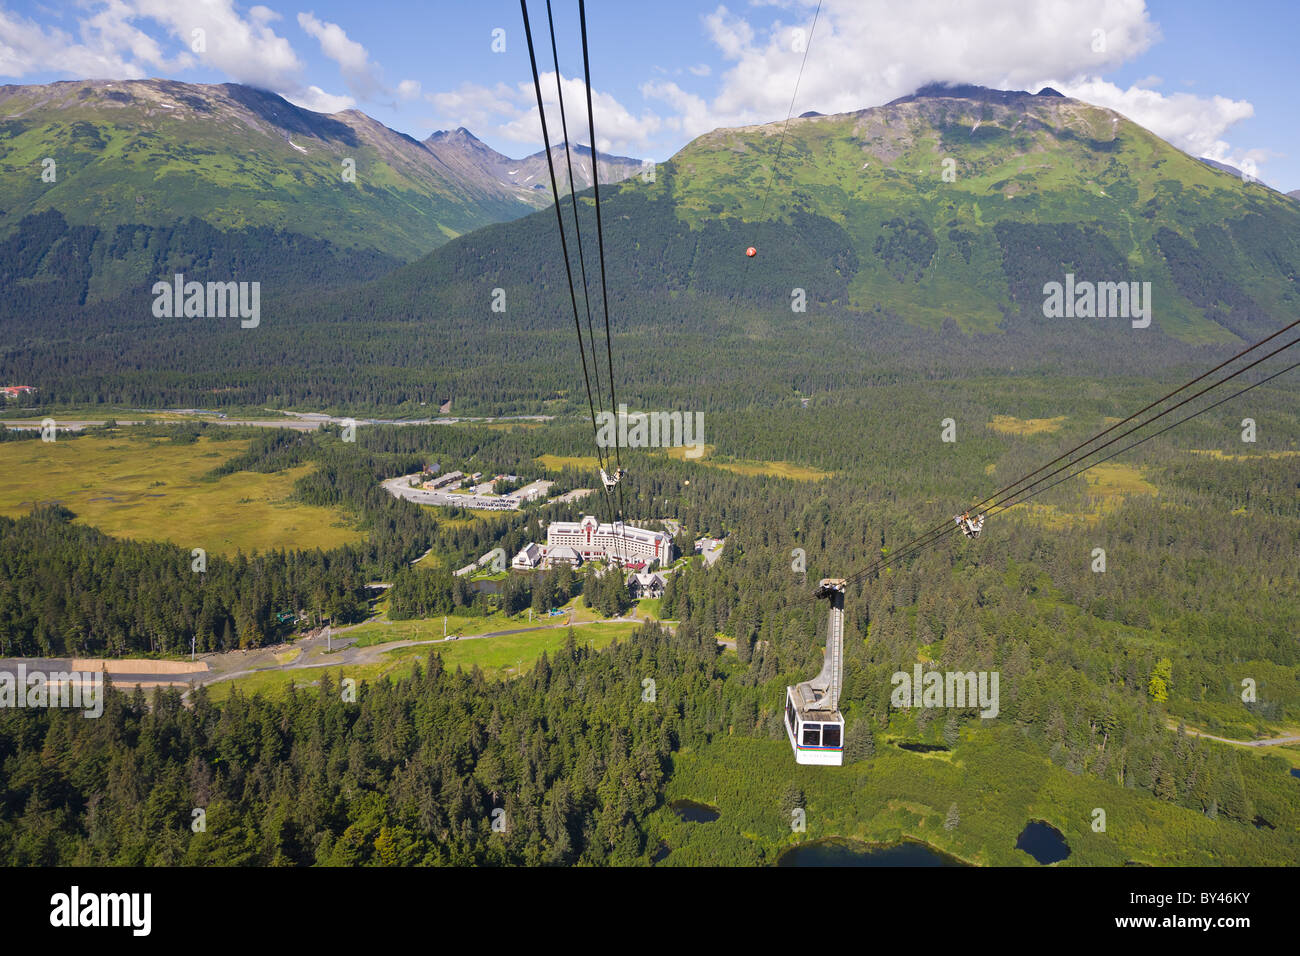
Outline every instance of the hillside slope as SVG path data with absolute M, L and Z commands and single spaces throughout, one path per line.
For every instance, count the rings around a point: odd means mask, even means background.
M 618 393 L 629 401 L 704 408 L 775 404 L 887 382 L 996 373 L 1166 377 L 1205 365 L 1295 319 L 1300 268 L 1300 206 L 1269 188 L 1214 170 L 1114 112 L 1056 95 L 939 87 L 866 111 L 791 120 L 770 195 L 767 190 L 782 132 L 782 123 L 707 133 L 658 166 L 652 182 L 636 176 L 601 192 Z M 478 229 L 370 283 L 284 302 L 251 337 L 210 323 L 192 325 L 184 364 L 165 343 L 174 325 L 149 317 L 146 303 L 88 312 L 63 336 L 57 373 L 31 336 L 59 331 L 47 323 L 35 332 L 16 320 L 0 373 L 73 399 L 210 401 L 213 392 L 233 403 L 273 402 L 412 410 L 454 395 L 457 409 L 499 413 L 577 410 L 580 384 L 568 288 L 552 211 Z M 1129 316 L 1046 318 L 1044 287 L 1071 275 L 1080 283 L 1150 283 L 1151 326 L 1135 329 Z M 70 341 L 93 328 L 129 362 L 111 367 Z M 595 229 L 590 190 L 579 196 L 586 230 Z M 591 301 L 598 301 L 593 245 L 588 243 Z M 506 311 L 493 310 L 501 289 Z
M 1218 341 L 1255 334 L 1300 304 L 1296 285 L 1300 255 L 1300 211 L 1280 193 L 1207 167 L 1119 114 L 1044 90 L 1037 95 L 969 87 L 931 87 L 876 109 L 792 119 L 767 209 L 762 203 L 781 134 L 781 124 L 717 131 L 699 138 L 672 159 L 673 175 L 648 186 L 635 182 L 623 188 L 673 203 L 678 217 L 695 232 L 718 222 L 789 221 L 798 213 L 822 217 L 842 229 L 860 264 L 848 281 L 846 306 L 853 311 L 892 311 L 906 320 L 937 326 L 947 317 L 966 329 L 993 330 L 1010 313 L 1041 314 L 1044 284 L 1074 271 L 1078 280 L 1152 282 L 1155 320 L 1166 332 L 1188 341 Z M 777 230 L 761 225 L 749 230 L 766 255 L 783 255 Z
M 75 81 L 0 89 L 0 238 L 34 228 L 32 217 L 56 212 L 72 228 L 95 227 L 100 247 L 90 254 L 88 300 L 105 298 L 149 277 L 161 258 L 202 260 L 201 249 L 174 247 L 161 256 L 120 256 L 122 244 L 159 246 L 154 230 L 190 229 L 200 223 L 228 235 L 259 229 L 329 244 L 336 255 L 356 254 L 392 265 L 419 257 L 456 236 L 488 224 L 515 218 L 549 203 L 549 190 L 532 189 L 522 178 L 545 167 L 541 153 L 516 162 L 488 148 L 463 129 L 419 142 L 354 109 L 327 116 L 296 107 L 274 94 L 236 84 L 201 85 L 159 80 Z M 619 158 L 602 164 L 602 174 L 611 182 L 640 168 L 637 160 Z M 246 245 L 261 246 L 265 237 L 242 235 Z M 506 172 L 521 169 L 518 183 Z M 375 274 L 361 267 L 358 278 Z

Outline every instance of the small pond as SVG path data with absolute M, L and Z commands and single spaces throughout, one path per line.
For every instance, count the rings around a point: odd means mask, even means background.
M 704 823 L 716 821 L 720 816 L 720 810 L 712 806 L 694 801 L 682 799 L 671 802 L 669 806 L 681 819 L 687 822 L 700 822 Z
M 1040 821 L 1030 821 L 1019 836 L 1015 845 L 1017 849 L 1025 851 L 1039 863 L 1045 865 L 1055 863 L 1068 858 L 1071 851 L 1062 833 L 1047 823 Z
M 964 864 L 924 843 L 909 840 L 889 846 L 880 846 L 849 839 L 836 837 L 802 844 L 784 851 L 778 859 L 777 866 L 784 867 L 927 867 L 960 866 Z
M 897 746 L 901 749 L 911 752 L 918 753 L 949 752 L 949 747 L 942 745 L 918 743 L 898 743 Z

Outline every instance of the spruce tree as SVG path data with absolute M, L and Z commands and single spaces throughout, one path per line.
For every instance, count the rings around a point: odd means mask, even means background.
M 950 806 L 947 812 L 944 824 L 944 829 L 948 831 L 952 831 L 958 826 L 960 821 L 957 805 L 954 801 Z

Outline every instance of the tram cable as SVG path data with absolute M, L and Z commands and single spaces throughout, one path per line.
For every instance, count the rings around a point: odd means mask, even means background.
M 1237 370 L 1222 379 L 1207 386 L 1201 390 L 1149 419 L 1136 425 L 1107 442 L 1044 476 L 1035 480 L 1019 490 L 1001 497 L 994 495 L 984 500 L 992 502 L 986 514 L 995 514 L 1008 509 L 1021 501 L 1013 500 L 1035 486 L 1074 465 L 1081 463 L 1097 452 L 1132 434 L 1203 395 L 1267 360 L 1300 343 L 1300 336 Z M 1187 416 L 1159 431 L 1151 434 L 1102 459 L 1088 463 L 1065 478 L 1074 477 L 1107 460 L 1201 414 L 1246 391 L 1274 378 L 1291 369 L 1287 368 L 1226 398 L 1207 406 Z M 908 543 L 901 551 L 889 558 L 891 563 L 896 561 L 906 554 L 914 553 L 929 546 L 953 531 L 958 530 L 956 526 L 946 523 Z M 878 563 L 852 576 L 847 580 L 854 582 L 875 571 L 883 569 L 884 564 Z M 1022 502 L 1066 479 L 1063 478 L 1022 498 Z M 1050 466 L 1050 463 L 1027 475 L 1026 479 Z M 1024 484 L 1025 478 L 1023 478 L 1007 487 L 1014 487 Z M 1090 441 L 1107 433 L 1117 426 L 1113 426 L 1104 432 L 1100 433 Z M 1185 389 L 1187 385 L 1169 393 L 1173 395 Z M 1241 353 L 1241 356 L 1258 346 L 1253 346 Z M 1189 384 L 1202 380 L 1206 376 L 1201 376 Z M 1271 336 L 1257 344 L 1261 344 L 1276 336 Z
M 1044 476 L 1035 480 L 1025 487 L 992 503 L 989 508 L 995 507 L 1070 467 L 1078 463 L 1127 436 L 1151 424 L 1192 401 L 1278 354 L 1300 343 L 1300 336 L 1277 348 L 1247 365 L 1233 372 L 1224 378 L 1207 386 L 1194 394 L 1159 413 L 1146 421 L 1140 423 L 1088 452 L 1073 462 L 1069 462 Z M 1211 405 L 1178 422 L 1186 421 L 1215 406 Z M 1098 462 L 1094 462 L 1086 467 L 1090 469 Z M 1014 484 L 1023 484 L 1023 480 Z M 1182 391 L 1181 387 L 1176 391 Z M 1042 467 L 1038 471 L 1043 471 Z
M 796 80 L 793 93 L 772 167 L 767 188 L 765 191 L 759 214 L 758 222 L 762 221 L 772 189 L 779 164 L 790 120 L 792 117 L 799 87 L 811 48 L 812 38 L 820 12 L 821 4 L 819 0 L 805 45 L 804 54 Z
M 532 34 L 525 0 L 520 0 L 521 9 L 538 107 L 544 148 L 552 191 L 571 305 L 579 347 L 597 457 L 600 468 L 603 473 L 606 465 L 599 437 L 599 431 L 587 362 L 586 348 L 583 342 L 581 325 L 566 234 L 563 221 L 558 186 L 551 149 L 541 86 Z M 614 524 L 612 503 L 607 489 L 603 489 L 612 529 Z
M 1018 488 L 1030 479 L 1083 448 L 1189 388 L 1258 348 L 1288 331 L 1300 325 L 1300 320 L 1296 320 L 1261 340 L 1251 345 L 1202 374 L 1167 393 L 1138 411 L 1111 425 L 1031 472 L 1012 482 L 966 509 L 967 514 L 987 505 L 991 508 L 998 503 L 999 497 L 1007 492 Z M 945 521 L 913 540 L 918 541 L 941 530 L 949 528 L 949 524 Z M 1118 438 L 1087 452 L 1067 465 L 1081 462 L 1095 452 L 1112 444 Z M 1221 384 L 1259 363 L 1255 362 L 1241 369 L 1236 373 L 1221 380 L 1216 384 Z M 1151 422 L 1186 403 L 1182 402 L 1151 419 L 1146 424 Z M 1125 435 L 1131 434 L 1134 429 L 1130 429 Z M 1278 353 L 1275 351 L 1265 358 Z M 1030 482 L 1030 487 L 1038 482 Z M 1207 389 L 1197 394 L 1203 394 Z M 1289 347 L 1293 342 L 1283 348 Z
M 562 87 L 562 74 L 559 63 L 551 0 L 547 0 L 547 18 L 556 76 L 556 83 L 576 240 L 582 282 L 593 373 L 595 378 L 597 407 L 603 415 L 604 407 L 596 337 L 593 328 L 589 286 L 585 264 L 585 255 L 582 241 L 576 182 L 573 170 L 572 154 Z M 611 534 L 617 533 L 617 540 L 623 547 L 615 546 L 615 553 L 621 563 L 626 563 L 627 551 L 622 525 L 624 518 L 621 482 L 615 485 L 618 495 L 617 509 L 606 485 L 604 494 L 611 517 Z M 598 183 L 598 168 L 589 80 L 589 62 L 586 54 L 585 9 L 580 7 L 584 53 L 584 81 L 586 85 L 593 183 Z M 609 330 L 607 297 L 605 303 L 605 327 L 611 403 L 609 412 L 615 418 L 614 443 L 616 462 L 614 474 L 620 478 L 623 473 L 617 433 L 617 408 L 612 374 L 612 353 Z M 604 291 L 603 229 L 598 217 L 597 240 L 601 251 L 600 268 L 602 287 Z M 602 462 L 602 484 L 607 466 Z M 597 193 L 597 213 L 599 218 L 599 202 Z
M 1103 463 L 1208 411 L 1236 398 L 1245 393 L 1295 369 L 1300 367 L 1300 361 L 1243 388 L 1220 400 L 1122 448 L 1100 460 L 1061 478 L 1009 504 L 1000 506 L 990 511 L 991 514 L 1006 510 L 1024 502 L 1068 479 L 1074 477 L 1090 468 Z
M 562 87 L 562 74 L 560 68 L 552 12 L 551 0 L 546 0 L 547 16 L 556 79 L 557 97 L 559 107 L 576 241 L 583 291 L 588 333 L 592 355 L 592 364 L 596 385 L 597 408 L 604 412 L 599 365 L 592 319 L 589 286 L 586 272 L 578 206 L 576 199 L 576 188 Z M 595 174 L 595 153 L 593 145 L 593 177 Z
M 583 61 L 584 78 L 592 168 L 593 194 L 597 236 L 598 268 L 600 279 L 607 359 L 607 374 L 610 392 L 610 409 L 615 421 L 614 451 L 616 475 L 619 479 L 615 486 L 618 498 L 617 516 L 619 521 L 620 539 L 624 539 L 623 524 L 626 518 L 622 480 L 624 473 L 617 427 L 618 410 L 612 353 L 612 345 L 603 235 L 603 221 L 600 198 L 597 142 L 595 134 L 589 49 L 585 11 L 585 0 L 579 0 L 579 22 Z M 591 347 L 595 350 L 594 333 Z M 626 564 L 626 545 L 623 558 Z
M 811 48 L 812 40 L 822 3 L 819 1 L 812 20 L 787 114 L 783 124 L 781 135 L 769 175 L 767 187 L 765 188 L 758 217 L 754 222 L 756 229 L 763 221 L 774 184 L 788 130 L 789 124 L 792 119 L 798 92 Z M 747 247 L 745 268 L 757 255 L 758 249 L 756 244 Z M 733 324 L 739 315 L 742 299 L 738 296 L 732 319 Z M 742 292 L 747 286 L 746 274 L 741 277 Z
M 600 198 L 597 147 L 594 129 L 594 115 L 592 99 L 589 55 L 585 11 L 585 0 L 579 0 L 579 14 L 589 131 L 589 141 L 592 157 L 593 190 L 596 221 L 599 268 L 607 350 L 607 366 L 612 410 L 617 411 L 616 394 L 613 371 L 611 339 L 603 237 L 603 225 Z M 616 439 L 615 444 L 616 466 L 622 468 L 619 445 Z
M 608 458 L 601 443 L 596 414 L 596 404 L 604 411 L 597 351 L 590 310 L 590 299 L 581 242 L 575 182 L 568 134 L 551 3 L 547 1 L 547 19 L 557 78 L 557 96 L 559 101 L 575 228 L 578 245 L 592 354 L 591 359 L 599 402 L 593 398 L 587 355 L 577 301 L 571 260 L 564 223 L 535 50 L 526 0 L 520 1 L 543 139 L 570 299 L 583 369 L 584 381 L 601 479 L 601 493 L 612 532 L 620 541 L 625 538 L 622 529 L 622 493 L 619 487 L 619 504 L 616 510 L 606 479 L 609 469 Z M 617 416 L 612 366 L 612 349 L 609 338 L 608 302 L 604 265 L 603 227 L 597 197 L 597 237 L 600 260 L 602 292 L 604 296 L 607 355 L 609 366 L 611 414 Z M 595 146 L 588 51 L 585 27 L 585 7 L 579 0 L 587 91 L 588 121 L 591 139 L 593 181 L 598 183 L 598 160 Z M 617 437 L 617 420 L 615 420 L 615 457 L 620 463 L 615 473 L 616 481 L 622 477 L 621 458 Z M 615 547 L 615 555 L 626 564 L 627 549 L 623 540 L 623 548 Z
M 1297 363 L 1246 387 L 1122 448 L 1103 458 L 1089 463 L 1051 484 L 1027 494 L 1030 489 L 1128 436 L 1282 352 L 1300 343 L 1299 336 L 1166 409 L 1044 476 L 1025 483 L 1057 462 L 1181 392 L 1299 324 L 1297 320 L 1150 404 L 1140 411 L 1098 433 L 1074 448 L 987 497 L 978 506 L 988 504 L 987 515 L 1000 513 L 1098 465 L 1210 410 L 1297 367 Z M 954 524 L 945 522 L 906 543 L 893 554 L 878 559 L 846 579 L 847 584 L 856 583 L 932 546 L 959 528 Z M 787 604 L 786 608 L 800 606 L 818 599 L 814 596 Z M 1008 494 L 1003 494 L 1009 489 L 1018 489 Z
M 1297 320 L 1241 351 L 1213 368 L 1175 389 L 1124 419 L 1115 423 L 1032 472 L 1006 486 L 973 505 L 967 511 L 976 510 L 994 499 L 1056 463 L 1127 423 L 1201 381 L 1300 324 L 1300 320 Z
M 610 389 L 610 408 L 617 424 L 618 410 L 612 354 L 612 346 L 603 236 L 603 223 L 600 198 L 597 145 L 594 129 L 594 118 L 589 51 L 585 11 L 585 0 L 579 0 L 579 19 L 589 131 L 589 143 L 592 160 L 593 193 L 596 221 L 598 256 L 607 356 L 607 370 Z M 616 476 L 624 473 L 616 427 L 614 444 Z M 618 515 L 620 522 L 625 521 L 624 499 L 621 479 L 616 486 L 618 494 Z

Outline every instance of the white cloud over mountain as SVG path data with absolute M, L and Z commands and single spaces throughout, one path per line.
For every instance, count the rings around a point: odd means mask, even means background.
M 640 84 L 641 105 L 625 102 L 599 86 L 592 92 L 600 150 L 664 156 L 695 136 L 717 127 L 779 120 L 785 116 L 798 78 L 797 111 L 839 112 L 880 105 L 930 82 L 956 82 L 1035 90 L 1046 84 L 1078 98 L 1115 109 L 1189 152 L 1238 165 L 1247 158 L 1261 164 L 1271 153 L 1232 145 L 1226 136 L 1233 125 L 1254 114 L 1251 103 L 1219 96 L 1158 92 L 1159 77 L 1149 77 L 1124 89 L 1105 77 L 1161 39 L 1143 0 L 823 0 L 805 66 L 804 51 L 817 0 L 753 0 L 742 9 L 719 5 L 700 16 L 696 27 L 718 53 L 713 63 L 686 63 Z M 393 107 L 421 100 L 435 107 L 434 125 L 464 125 L 480 134 L 535 146 L 541 140 L 535 95 L 530 82 L 483 84 L 467 80 L 454 88 L 424 92 L 421 83 L 409 78 L 389 87 L 370 52 L 341 26 L 303 10 L 287 20 L 268 6 L 238 7 L 233 0 L 81 0 L 75 33 L 0 8 L 0 77 L 17 78 L 50 71 L 78 77 L 123 78 L 174 74 L 197 67 L 214 70 L 234 81 L 269 89 L 306 108 L 328 113 L 370 101 Z M 329 91 L 308 80 L 307 68 L 284 31 L 295 27 L 336 66 L 346 93 Z M 568 76 L 563 81 L 572 139 L 586 143 L 584 83 Z M 554 73 L 542 78 L 549 119 L 556 100 Z M 559 139 L 558 110 L 552 136 Z
M 913 0 L 824 0 L 811 36 L 811 52 L 804 64 L 816 0 L 761 0 L 750 7 L 779 9 L 779 19 L 758 25 L 754 9 L 742 15 L 722 5 L 701 16 L 700 26 L 723 60 L 723 68 L 687 70 L 697 78 L 717 74 L 717 86 L 710 94 L 694 91 L 687 80 L 649 79 L 638 90 L 652 108 L 638 113 L 608 94 L 595 93 L 598 136 L 625 153 L 666 139 L 675 145 L 718 127 L 770 122 L 785 117 L 798 81 L 795 113 L 811 109 L 832 114 L 880 105 L 932 82 L 972 83 L 991 87 L 1035 90 L 1050 84 L 1068 95 L 1113 108 L 1190 153 L 1230 162 L 1248 156 L 1262 162 L 1268 151 L 1234 149 L 1223 136 L 1235 123 L 1254 114 L 1249 102 L 1186 93 L 1166 94 L 1137 85 L 1122 89 L 1102 76 L 1141 54 L 1161 38 L 1143 0 Z M 486 88 L 468 82 L 452 93 L 429 95 L 442 117 L 520 142 L 537 143 L 540 137 L 531 86 Z M 584 92 L 580 79 L 566 80 L 566 104 Z

